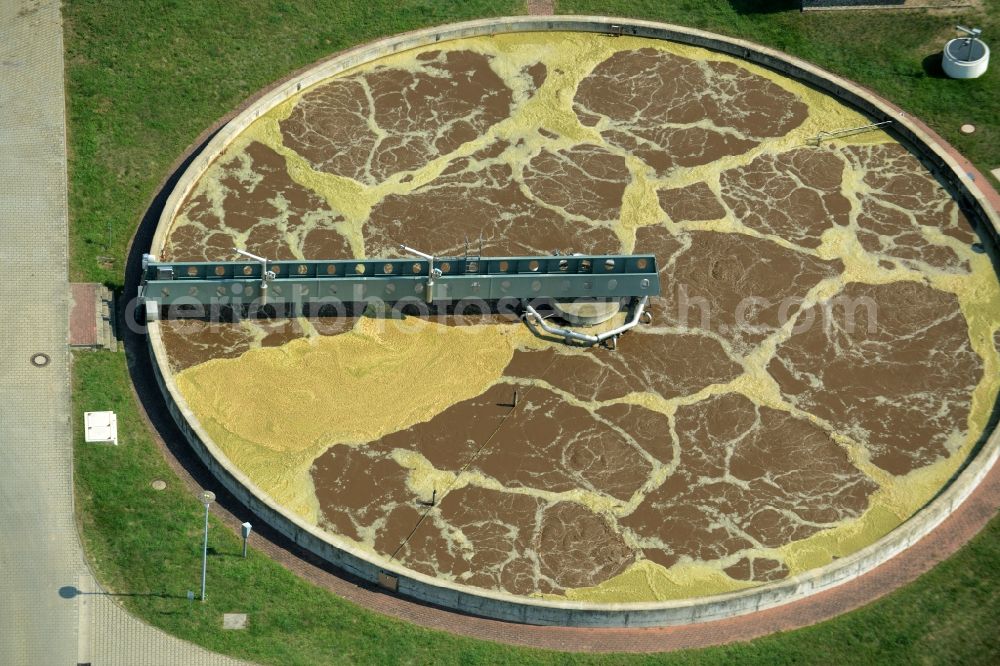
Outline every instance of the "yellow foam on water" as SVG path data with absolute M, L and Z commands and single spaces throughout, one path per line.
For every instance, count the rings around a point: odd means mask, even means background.
M 700 596 L 709 596 L 751 587 L 756 584 L 730 578 L 718 568 L 688 561 L 677 564 L 668 569 L 649 560 L 639 560 L 621 573 L 596 586 L 568 590 L 565 595 L 540 595 L 546 598 L 564 598 L 576 601 L 587 601 L 597 603 L 613 603 L 674 600 Z
M 177 385 L 202 424 L 231 461 L 278 501 L 295 505 L 297 512 L 315 523 L 317 506 L 307 471 L 315 458 L 335 442 L 366 442 L 430 419 L 449 406 L 482 393 L 500 377 L 517 346 L 538 344 L 522 326 L 487 326 L 451 327 L 413 318 L 404 321 L 362 318 L 351 332 L 336 336 L 294 340 L 278 348 L 252 349 L 236 359 L 214 359 L 177 374 Z

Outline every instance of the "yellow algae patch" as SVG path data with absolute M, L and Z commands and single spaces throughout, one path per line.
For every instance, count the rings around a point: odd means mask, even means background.
M 1000 328 L 1000 283 L 993 272 L 990 258 L 985 255 L 974 255 L 970 257 L 971 274 L 965 275 L 941 275 L 931 279 L 932 286 L 956 294 L 963 314 L 968 324 L 970 343 L 972 347 L 983 360 L 985 374 L 973 393 L 969 419 L 970 432 L 962 454 L 966 452 L 986 428 L 1000 388 L 1000 355 L 994 345 L 994 336 Z
M 613 228 L 620 239 L 623 252 L 633 252 L 635 243 L 635 230 L 641 227 L 659 224 L 665 216 L 661 210 L 656 190 L 657 184 L 648 177 L 647 170 L 637 158 L 631 157 L 626 159 L 632 178 L 623 195 L 619 223 Z
M 522 326 L 488 326 L 449 327 L 418 319 L 390 320 L 362 318 L 353 331 L 337 336 L 295 340 L 279 348 L 252 349 L 236 359 L 216 359 L 185 370 L 176 376 L 177 386 L 198 418 L 229 459 L 276 499 L 315 523 L 318 510 L 307 472 L 312 461 L 333 443 L 367 442 L 430 419 L 453 404 L 480 394 L 500 378 L 516 347 L 539 344 Z
M 210 416 L 199 419 L 213 441 L 237 467 L 253 480 L 256 485 L 279 504 L 313 525 L 318 523 L 321 512 L 309 470 L 315 457 L 318 453 L 310 450 L 277 454 L 272 450 L 246 442 L 235 436 L 216 420 Z
M 431 418 L 453 403 L 479 395 L 500 377 L 524 331 L 520 327 L 483 325 L 458 328 L 416 319 L 403 321 L 362 318 L 353 331 L 339 336 L 294 340 L 280 347 L 250 350 L 237 359 L 216 359 L 183 371 L 177 379 L 183 393 L 203 412 L 213 416 L 243 440 L 279 451 L 299 451 L 320 443 L 338 441 L 368 441 Z M 249 413 L 244 404 L 266 405 L 264 414 Z M 232 400 L 234 389 L 239 391 L 239 404 Z M 358 411 L 358 402 L 367 407 Z
M 679 563 L 668 569 L 649 560 L 642 560 L 633 564 L 621 573 L 596 586 L 568 590 L 564 595 L 541 595 L 545 598 L 602 603 L 614 603 L 660 601 L 710 596 L 757 586 L 759 583 L 740 581 L 730 578 L 721 569 L 694 562 Z
M 542 86 L 516 109 L 513 118 L 503 121 L 500 136 L 510 139 L 522 138 L 536 144 L 542 143 L 540 136 L 534 131 L 536 127 L 543 127 L 560 135 L 559 147 L 582 143 L 604 144 L 597 129 L 582 125 L 573 109 L 573 99 L 577 85 L 595 66 L 615 52 L 602 37 L 587 33 L 548 33 L 544 41 L 530 33 L 514 33 L 501 35 L 488 39 L 457 40 L 453 47 L 499 56 L 491 61 L 491 66 L 509 86 L 516 82 L 522 69 L 542 61 L 546 66 L 546 79 Z
M 831 530 L 827 530 L 780 548 L 780 559 L 793 575 L 831 563 L 835 557 L 843 557 L 859 550 L 873 543 L 900 524 L 900 517 L 883 506 L 872 506 L 859 519 L 848 522 Z
M 394 449 L 391 454 L 392 459 L 402 467 L 408 470 L 407 484 L 416 496 L 429 496 L 436 491 L 450 488 L 455 484 L 458 474 L 448 470 L 440 470 L 434 467 L 427 458 L 418 452 L 404 449 Z M 444 497 L 443 491 L 440 498 Z

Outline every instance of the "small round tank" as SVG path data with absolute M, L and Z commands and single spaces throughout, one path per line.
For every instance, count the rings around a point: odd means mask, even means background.
M 987 71 L 990 52 L 986 44 L 979 37 L 981 31 L 977 29 L 971 30 L 958 25 L 959 30 L 965 32 L 970 36 L 949 40 L 943 49 L 942 64 L 943 70 L 950 78 L 965 79 L 977 78 Z

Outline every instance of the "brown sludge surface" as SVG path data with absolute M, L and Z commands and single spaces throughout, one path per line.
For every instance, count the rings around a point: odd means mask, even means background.
M 757 406 L 742 396 L 733 394 L 718 396 L 678 410 L 676 421 L 682 460 L 668 480 L 646 497 L 643 503 L 622 522 L 646 548 L 643 554 L 667 567 L 685 555 L 703 561 L 719 559 L 752 547 L 775 547 L 808 536 L 847 517 L 857 516 L 867 505 L 869 495 L 875 490 L 875 483 L 851 466 L 844 451 L 817 426 L 779 411 Z
M 680 240 L 662 227 L 649 227 L 638 230 L 636 251 L 656 253 L 660 265 L 661 285 L 668 286 L 655 303 L 669 324 L 713 332 L 729 342 L 737 352 L 744 352 L 765 339 L 798 310 L 797 299 L 802 299 L 822 280 L 838 276 L 844 266 L 839 260 L 824 261 L 807 254 L 788 249 L 767 240 L 736 234 L 721 234 L 709 231 L 692 231 Z
M 601 117 L 609 119 L 609 128 L 600 132 L 607 141 L 636 155 L 660 173 L 675 167 L 690 167 L 708 164 L 724 156 L 746 153 L 766 137 L 780 137 L 801 124 L 807 113 L 806 105 L 778 85 L 754 75 L 736 64 L 726 62 L 696 61 L 648 48 L 639 50 L 619 52 L 599 65 L 581 84 L 574 99 L 575 108 L 584 125 L 597 125 Z
M 333 227 L 343 219 L 322 197 L 293 181 L 286 170 L 284 159 L 271 148 L 253 141 L 243 153 L 223 162 L 219 181 L 213 191 L 199 193 L 184 205 L 182 212 L 192 223 L 175 228 L 170 236 L 164 260 L 223 261 L 235 259 L 234 247 L 252 248 L 255 253 L 273 260 L 314 259 L 345 256 L 350 251 L 347 242 Z M 294 250 L 303 252 L 298 258 Z
M 904 474 L 948 453 L 948 439 L 964 429 L 969 410 L 968 396 L 982 375 L 982 360 L 970 346 L 966 325 L 954 297 L 913 282 L 875 286 L 851 283 L 830 304 L 829 327 L 815 326 L 780 346 L 768 369 L 787 397 L 801 409 L 832 422 L 837 430 L 866 445 L 874 463 L 892 474 Z
M 499 36 L 414 52 L 316 85 L 235 151 L 223 155 L 184 203 L 164 255 L 177 260 L 232 260 L 234 246 L 276 259 L 396 256 L 400 241 L 439 255 L 462 254 L 467 239 L 487 255 L 569 252 L 650 252 L 658 257 L 662 294 L 651 302 L 654 321 L 621 338 L 617 351 L 573 349 L 525 337 L 502 374 L 480 396 L 459 399 L 416 424 L 368 441 L 323 441 L 309 470 L 322 527 L 398 564 L 444 580 L 520 595 L 570 594 L 662 567 L 646 593 L 622 583 L 622 601 L 734 590 L 800 573 L 795 544 L 850 528 L 870 543 L 894 525 L 866 521 L 869 514 L 887 515 L 885 494 L 905 495 L 907 479 L 952 463 L 975 437 L 972 394 L 996 366 L 997 313 L 981 315 L 973 336 L 970 313 L 990 312 L 995 279 L 967 248 L 976 237 L 952 199 L 911 154 L 890 140 L 803 147 L 807 123 L 823 116 L 810 92 L 717 55 L 633 39 L 569 38 L 542 63 L 520 54 L 506 65 L 504 47 L 529 37 Z M 247 350 L 351 332 L 357 319 L 163 323 L 163 337 L 174 372 L 193 372 L 211 358 L 241 362 Z M 519 327 L 507 318 L 446 318 L 448 328 L 476 322 Z M 295 377 L 270 378 L 275 391 L 294 391 Z M 365 395 L 344 395 L 366 413 Z M 563 106 L 538 110 L 540 98 Z
M 764 234 L 772 234 L 809 248 L 820 246 L 822 232 L 831 225 L 845 225 L 849 223 L 850 202 L 841 192 L 844 165 L 841 159 L 829 151 L 804 148 L 776 155 L 763 155 L 744 167 L 723 172 L 720 181 L 724 200 L 739 221 L 748 227 Z
M 418 72 L 382 67 L 366 73 L 335 80 L 306 94 L 281 127 L 284 144 L 306 158 L 315 169 L 369 183 L 379 182 L 394 174 L 418 168 L 437 156 L 450 153 L 508 115 L 511 107 L 511 92 L 491 68 L 487 57 L 467 51 L 430 51 L 417 56 L 425 66 Z M 537 79 L 545 75 L 535 70 L 533 77 Z
M 398 238 L 420 238 L 424 246 L 438 248 L 441 254 L 461 254 L 467 237 L 477 244 L 481 235 L 484 255 L 503 256 L 546 254 L 559 250 L 589 253 L 605 253 L 604 248 L 619 246 L 611 225 L 582 225 L 543 205 L 566 206 L 569 213 L 592 210 L 593 220 L 616 219 L 627 174 L 622 160 L 585 146 L 569 154 L 541 154 L 525 167 L 524 184 L 514 178 L 514 169 L 501 158 L 508 145 L 499 142 L 474 155 L 453 160 L 438 178 L 406 195 L 390 195 L 374 208 L 365 229 L 365 250 L 371 256 L 389 256 L 397 253 Z

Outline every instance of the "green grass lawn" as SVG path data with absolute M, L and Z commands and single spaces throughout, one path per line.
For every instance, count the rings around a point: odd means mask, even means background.
M 78 353 L 74 369 L 74 415 L 89 409 L 114 409 L 119 415 L 121 447 L 83 446 L 79 423 L 76 450 L 77 509 L 91 561 L 101 581 L 115 591 L 135 594 L 120 598 L 138 616 L 172 633 L 213 649 L 275 665 L 347 662 L 534 663 L 829 663 L 996 662 L 1000 657 L 996 626 L 1000 617 L 1000 522 L 996 519 L 960 553 L 912 585 L 867 608 L 814 627 L 745 644 L 699 651 L 644 657 L 569 655 L 511 648 L 425 630 L 360 609 L 302 581 L 257 552 L 243 562 L 238 538 L 213 520 L 208 602 L 187 602 L 185 593 L 199 586 L 202 507 L 170 471 L 140 417 L 130 389 L 124 354 Z M 252 93 L 308 63 L 359 42 L 418 27 L 486 15 L 523 13 L 522 3 L 505 0 L 286 1 L 180 0 L 109 2 L 70 0 L 65 4 L 70 161 L 71 279 L 121 285 L 127 245 L 156 187 L 174 161 L 199 134 Z M 997 66 L 980 81 L 955 82 L 928 76 L 922 58 L 939 50 L 953 23 L 966 20 L 984 28 L 985 35 L 1000 34 L 1000 1 L 986 0 L 992 16 L 933 17 L 922 14 L 747 12 L 754 2 L 614 1 L 560 1 L 558 10 L 639 16 L 705 28 L 775 46 L 870 86 L 929 123 L 985 169 L 1000 165 L 1000 94 Z M 222 612 L 249 612 L 250 628 L 243 632 L 222 632 Z M 971 138 L 957 132 L 964 121 L 980 127 Z M 149 485 L 156 478 L 168 480 L 168 489 L 157 493 Z
M 857 663 L 890 664 L 937 663 L 995 663 L 1000 656 L 997 622 L 1000 617 L 1000 517 L 994 519 L 970 544 L 916 582 L 867 607 L 816 626 L 747 643 L 700 650 L 648 656 L 567 654 L 509 647 L 424 629 L 362 609 L 306 582 L 251 548 L 248 560 L 241 559 L 241 540 L 213 517 L 211 527 L 207 602 L 187 601 L 187 590 L 199 591 L 203 518 L 203 506 L 170 471 L 134 404 L 123 353 L 80 352 L 74 360 L 74 415 L 89 410 L 115 410 L 119 416 L 119 447 L 83 444 L 82 424 L 76 423 L 76 505 L 87 552 L 101 581 L 113 591 L 129 595 L 118 598 L 137 616 L 171 633 L 218 651 L 268 664 L 385 663 L 495 663 L 714 664 Z M 223 612 L 248 612 L 249 629 L 238 632 L 221 630 Z M 167 490 L 155 491 L 150 485 L 154 479 L 168 480 Z
M 422 27 L 484 16 L 524 13 L 523 2 L 511 0 L 135 0 L 124 2 L 68 0 L 64 6 L 68 123 L 70 154 L 71 280 L 121 285 L 127 246 L 146 205 L 173 162 L 206 129 L 259 89 L 318 59 L 365 41 Z

